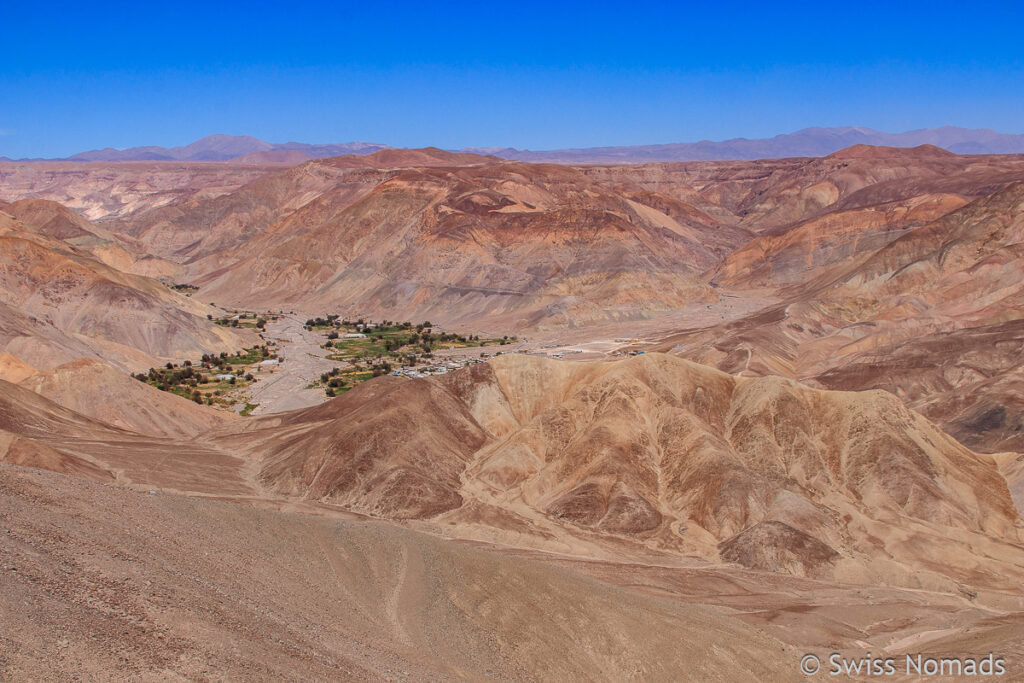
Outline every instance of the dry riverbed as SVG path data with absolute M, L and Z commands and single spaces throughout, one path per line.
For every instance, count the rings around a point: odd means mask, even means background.
M 279 356 L 284 360 L 271 371 L 265 371 L 257 374 L 257 382 L 247 390 L 247 402 L 258 405 L 251 414 L 274 413 L 313 406 L 326 401 L 323 388 L 308 388 L 322 374 L 340 365 L 326 358 L 328 351 L 322 348 L 324 334 L 314 331 L 307 331 L 304 327 L 305 316 L 287 314 L 267 324 L 264 337 L 277 343 Z

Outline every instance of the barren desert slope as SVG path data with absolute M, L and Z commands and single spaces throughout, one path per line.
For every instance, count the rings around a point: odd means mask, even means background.
M 490 157 L 425 150 L 387 150 L 364 156 L 317 160 L 266 175 L 230 192 L 212 198 L 181 198 L 155 210 L 135 212 L 103 223 L 105 228 L 141 242 L 155 256 L 181 264 L 188 280 L 201 287 L 200 296 L 233 306 L 335 308 L 362 314 L 467 323 L 491 320 L 522 329 L 575 327 L 617 320 L 643 320 L 719 298 L 716 289 L 773 291 L 807 281 L 873 252 L 909 231 L 1024 177 L 1024 156 L 959 156 L 931 146 L 904 149 L 858 146 L 822 158 L 582 168 L 503 161 Z
M 283 680 L 449 680 L 457 678 L 515 680 L 657 679 L 723 681 L 749 676 L 782 680 L 793 677 L 781 663 L 791 648 L 721 609 L 696 606 L 589 576 L 570 567 L 448 541 L 377 522 L 343 520 L 100 485 L 39 471 L 0 465 L 0 516 L 7 531 L 0 539 L 4 576 L 0 589 L 0 612 L 7 627 L 1 636 L 0 672 L 8 679 L 53 679 L 66 677 Z
M 39 372 L 16 379 L 9 380 L 46 397 L 64 407 L 110 425 L 149 435 L 161 437 L 192 437 L 231 420 L 236 417 L 233 413 L 210 409 L 173 393 L 161 391 L 128 375 L 100 359 L 83 358 L 59 366 L 48 372 Z M 0 378 L 5 379 L 4 371 L 0 368 Z

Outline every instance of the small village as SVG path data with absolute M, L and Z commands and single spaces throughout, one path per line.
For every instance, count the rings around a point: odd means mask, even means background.
M 328 360 L 344 363 L 335 379 L 335 393 L 331 393 L 330 379 L 321 378 L 321 383 L 327 385 L 328 395 L 334 395 L 372 377 L 384 375 L 419 378 L 443 374 L 506 352 L 492 347 L 509 347 L 521 341 L 511 336 L 481 338 L 477 335 L 446 332 L 426 321 L 414 325 L 410 322 L 378 321 L 360 319 L 350 320 L 334 314 L 306 320 L 306 330 L 323 332 L 325 336 L 323 348 L 329 351 Z M 338 385 L 338 376 L 347 382 L 343 385 Z
M 454 356 L 436 364 L 403 367 L 389 373 L 394 376 L 403 376 L 413 378 L 422 378 L 435 375 L 440 375 L 472 365 L 484 362 L 492 354 L 481 354 L 481 357 Z M 495 356 L 502 355 L 500 351 L 494 354 Z

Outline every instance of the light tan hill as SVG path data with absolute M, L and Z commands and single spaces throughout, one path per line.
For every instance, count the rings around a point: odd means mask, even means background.
M 0 380 L 0 462 L 29 466 L 127 485 L 226 497 L 250 496 L 255 490 L 245 479 L 242 461 L 233 455 L 181 437 L 169 438 L 122 429 L 70 410 L 26 388 Z M 178 432 L 186 432 L 188 425 L 177 427 Z M 125 407 L 126 414 L 133 415 L 133 408 Z M 151 405 L 152 396 L 145 399 Z
M 64 206 L 55 202 L 37 199 L 26 199 L 0 205 L 0 210 L 21 222 L 34 228 L 41 234 L 59 240 L 72 241 L 84 238 L 96 237 L 97 233 L 91 223 Z
M 269 172 L 279 170 L 275 165 L 245 165 L 225 163 L 165 162 L 90 163 L 74 162 L 1 162 L 0 167 L 0 200 L 11 202 L 22 199 L 45 199 L 60 203 L 76 211 L 89 220 L 125 216 L 159 207 L 178 199 L 212 197 L 231 191 Z
M 20 385 L 41 395 L 70 410 L 113 426 L 145 434 L 166 437 L 189 438 L 232 420 L 235 415 L 203 406 L 176 395 L 161 391 L 137 380 L 101 360 L 84 358 L 60 366 L 46 373 L 37 373 L 20 381 Z
M 1021 524 L 1005 484 L 991 460 L 975 455 L 884 392 L 850 393 L 817 391 L 780 378 L 740 379 L 669 356 L 650 354 L 614 363 L 567 363 L 516 354 L 436 379 L 410 380 L 388 378 L 371 382 L 317 408 L 253 420 L 218 433 L 222 447 L 260 459 L 259 482 L 275 493 L 340 504 L 351 510 L 391 518 L 427 517 L 494 537 L 545 547 L 619 556 L 645 548 L 748 562 L 751 566 L 858 582 L 889 581 L 906 585 L 947 586 L 949 581 L 983 580 L 1003 591 L 1013 589 L 994 569 L 1024 558 L 1018 542 Z
M 0 313 L 10 324 L 0 342 L 0 347 L 43 371 L 73 359 L 90 356 L 104 358 L 130 369 L 143 369 L 162 363 L 163 359 L 195 358 L 207 352 L 233 351 L 246 346 L 246 336 L 215 325 L 205 317 L 215 312 L 212 308 L 177 293 L 155 280 L 125 273 L 103 264 L 73 245 L 50 237 L 0 212 L 0 302 L 4 308 Z M 37 322 L 20 327 L 15 321 L 18 317 L 34 318 Z M 32 334 L 33 328 L 44 330 L 40 335 Z M 39 348 L 25 348 L 37 340 Z
M 179 265 L 147 253 L 144 247 L 136 240 L 106 230 L 89 222 L 65 206 L 55 202 L 41 199 L 24 199 L 0 206 L 1 210 L 41 235 L 62 241 L 87 253 L 102 262 L 124 272 L 175 280 L 184 272 Z
M 106 466 L 81 447 L 82 441 L 97 440 L 124 440 L 125 434 L 65 409 L 29 390 L 22 388 L 0 379 L 0 462 L 34 467 L 104 481 L 114 480 L 114 475 Z
M 0 300 L 0 348 L 3 352 L 16 357 L 33 368 L 51 368 L 76 358 L 96 356 L 99 352 L 86 342 L 63 332 L 47 322 L 26 314 Z M 117 351 L 124 353 L 125 364 L 144 364 L 147 359 L 145 355 L 138 351 L 120 347 Z M 116 354 L 110 353 L 110 360 L 117 361 Z
M 93 461 L 52 446 L 40 441 L 20 436 L 0 427 L 0 463 L 4 463 L 58 472 L 99 481 L 113 481 L 115 477 L 112 473 Z
M 8 353 L 0 353 L 0 378 L 11 383 L 16 384 L 39 373 L 36 369 L 25 363 L 18 358 Z
M 230 437 L 229 450 L 254 450 L 263 455 L 259 479 L 277 494 L 337 502 L 355 510 L 398 519 L 428 517 L 462 505 L 459 477 L 476 451 L 487 442 L 487 433 L 446 389 L 433 382 L 407 382 L 391 377 L 356 388 L 346 400 L 327 403 L 314 408 L 230 426 L 226 430 L 242 429 L 242 434 Z

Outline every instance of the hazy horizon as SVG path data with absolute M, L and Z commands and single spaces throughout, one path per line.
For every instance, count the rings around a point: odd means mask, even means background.
M 902 131 L 883 131 L 864 126 L 849 125 L 831 127 L 811 126 L 798 130 L 781 132 L 760 138 L 741 136 L 725 139 L 704 139 L 651 141 L 634 145 L 595 145 L 581 148 L 561 147 L 545 149 L 526 149 L 500 144 L 449 148 L 445 151 L 476 151 L 482 153 L 505 150 L 540 153 L 550 151 L 625 148 L 636 148 L 709 143 L 714 144 L 748 141 L 768 141 L 813 131 L 863 131 L 893 136 L 909 135 L 946 129 L 960 131 L 993 133 L 999 135 L 1019 136 L 1024 134 L 1011 131 L 996 130 L 989 127 L 969 129 L 950 125 Z M 198 143 L 219 138 L 247 138 L 276 145 L 327 146 L 362 144 L 384 148 L 406 148 L 378 140 L 270 140 L 243 133 L 238 134 L 215 132 L 181 144 L 164 144 L 158 141 L 131 147 L 121 147 L 105 146 L 79 150 L 64 157 L 12 157 L 0 153 L 0 158 L 9 158 L 14 161 L 60 160 L 84 153 L 112 150 L 121 151 L 150 148 L 179 149 Z M 436 145 L 427 144 L 417 148 L 440 148 Z

